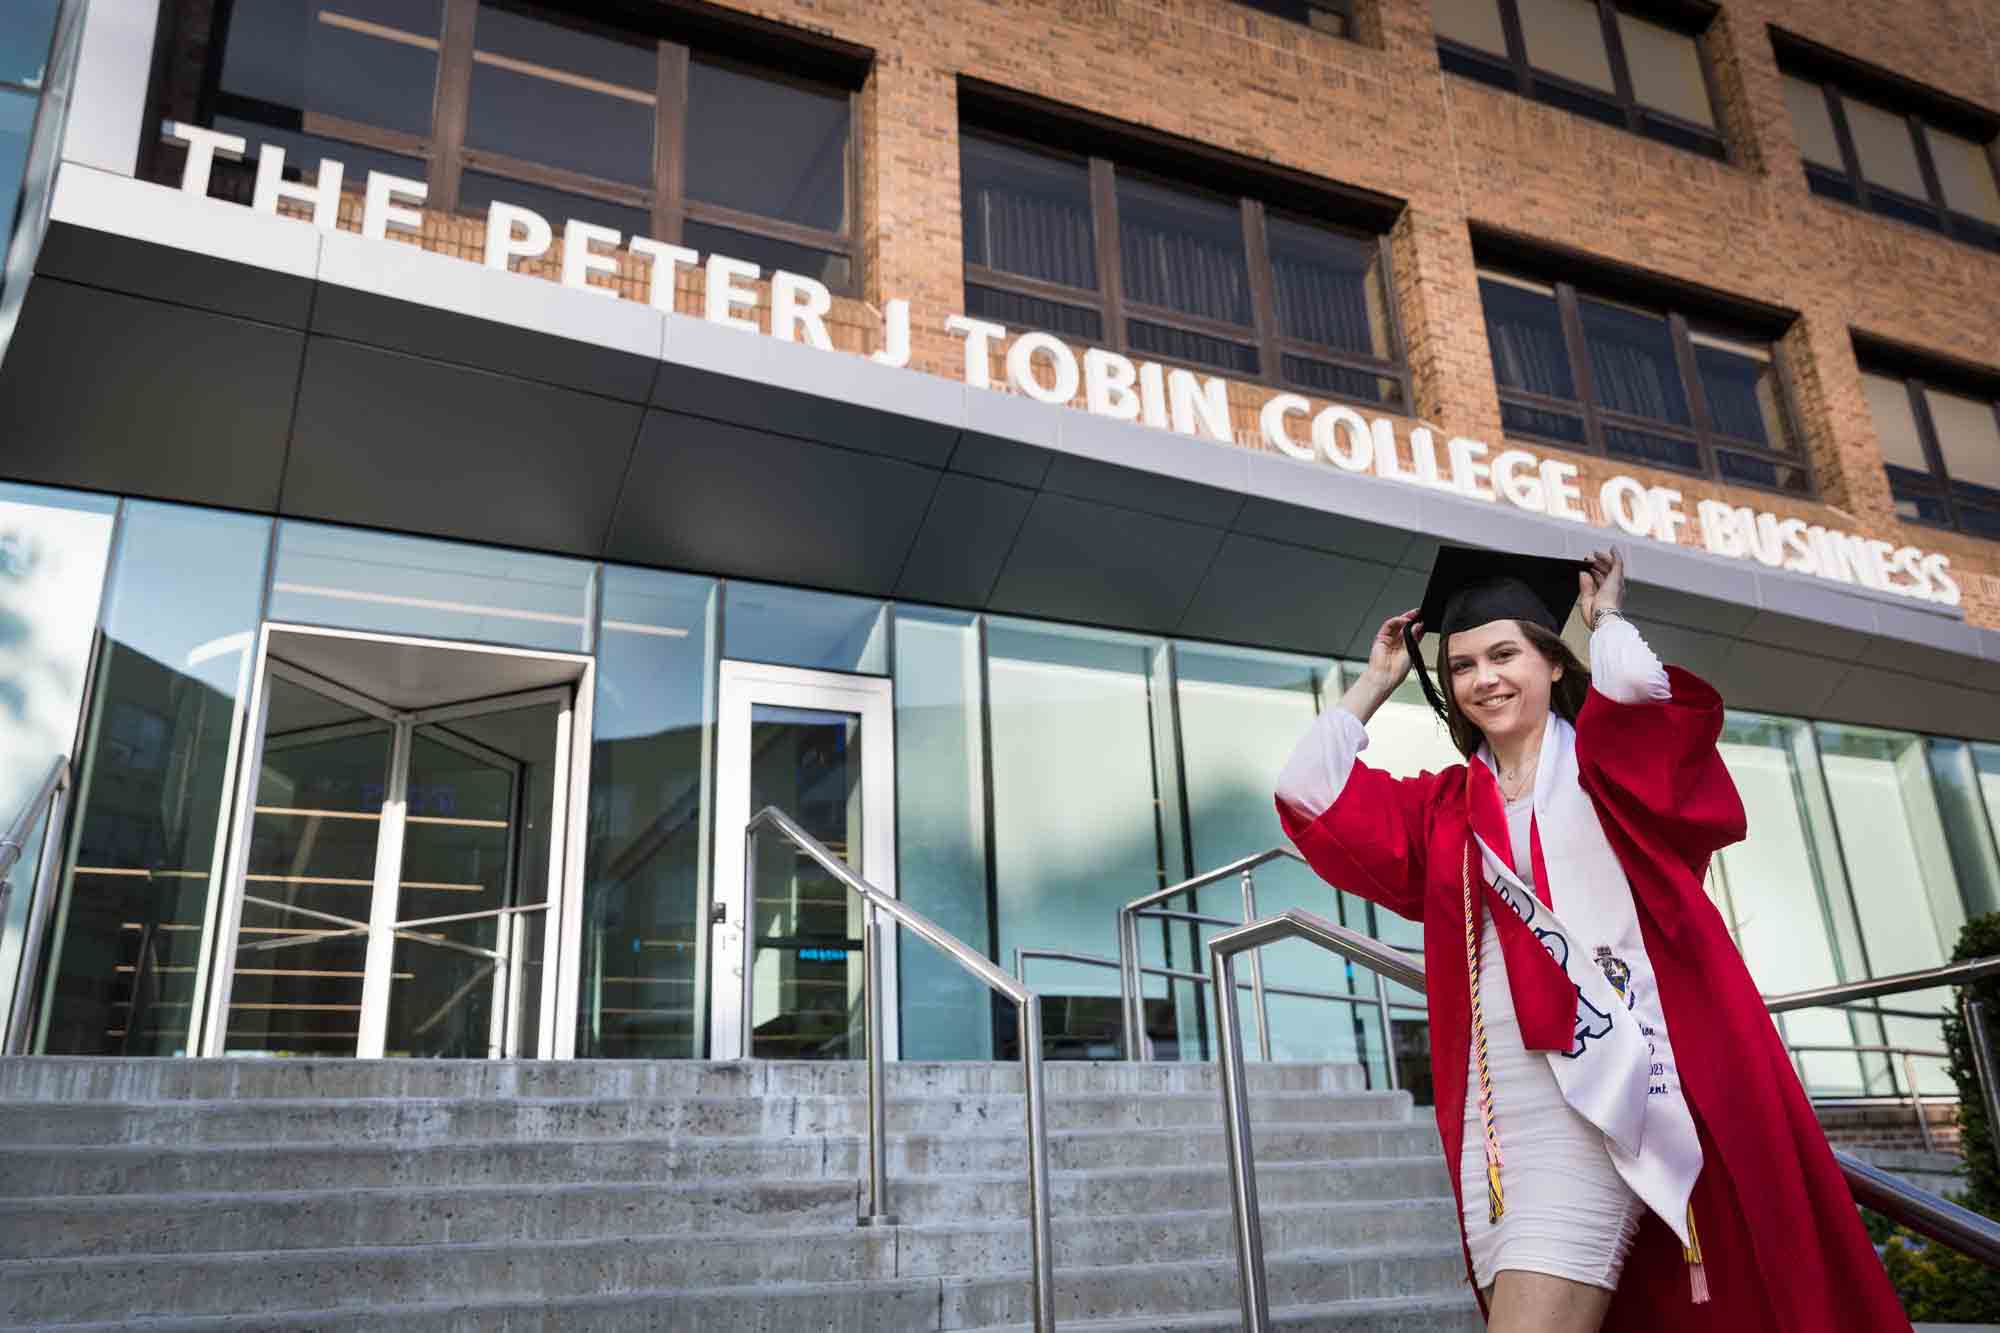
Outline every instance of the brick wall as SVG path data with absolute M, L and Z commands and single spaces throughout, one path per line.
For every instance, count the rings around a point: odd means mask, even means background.
M 950 377 L 962 373 L 962 345 L 941 324 L 962 307 L 957 80 L 975 78 L 1408 201 L 1394 236 L 1394 293 L 1413 371 L 1416 415 L 1446 430 L 1499 444 L 1502 436 L 1468 228 L 1501 229 L 1801 313 L 1784 345 L 1821 500 L 1809 503 L 1578 454 L 1587 495 L 1615 471 L 1682 490 L 1690 515 L 1700 499 L 1717 498 L 1950 555 L 1970 621 L 2000 629 L 2000 544 L 1905 524 L 1895 518 L 1849 335 L 1850 330 L 2000 369 L 2000 257 L 1808 193 L 1768 33 L 1772 25 L 1989 108 L 2000 109 L 2000 0 L 1905 0 L 1888 11 L 1874 0 L 1728 0 L 1707 39 L 1732 156 L 1723 164 L 1439 72 L 1427 0 L 1362 0 L 1361 42 L 1346 41 L 1216 0 L 738 0 L 730 7 L 872 48 L 876 58 L 861 102 L 864 298 L 836 306 L 837 344 L 872 347 L 881 300 L 897 295 L 912 301 L 915 365 Z M 186 24 L 164 85 L 169 114 L 190 114 L 200 24 Z M 425 246 L 476 258 L 483 245 L 478 225 L 440 216 L 418 238 Z M 1231 393 L 1242 445 L 1257 448 L 1255 412 L 1270 388 L 1244 384 Z M 205 9 L 207 0 L 181 0 L 183 15 Z M 178 170 L 168 154 L 154 168 Z

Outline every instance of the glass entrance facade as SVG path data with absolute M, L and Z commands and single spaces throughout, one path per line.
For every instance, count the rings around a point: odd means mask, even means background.
M 5 688 L 67 718 L 78 734 L 78 797 L 35 1027 L 38 1051 L 175 1055 L 197 1049 L 219 951 L 237 953 L 225 1038 L 231 1051 L 348 1051 L 377 985 L 384 1053 L 476 1056 L 541 1049 L 612 1059 L 706 1057 L 724 960 L 715 956 L 719 711 L 724 659 L 879 684 L 893 701 L 893 878 L 901 897 L 1044 993 L 1050 1055 L 1103 1058 L 1119 1048 L 1115 913 L 1123 902 L 1282 841 L 1269 798 L 1272 776 L 1299 733 L 1342 692 L 1352 663 L 169 506 L 12 488 L 1 498 L 7 550 L 58 549 L 77 595 L 8 605 L 74 678 L 53 694 L 25 658 L 4 658 Z M 1709 887 L 1763 989 L 1773 993 L 1933 965 L 1948 957 L 1965 917 L 2000 903 L 2000 746 L 1761 714 L 1730 713 L 1722 750 L 1750 814 L 1751 838 L 1717 858 Z M 298 677 L 272 679 L 242 850 L 249 887 L 233 936 L 222 912 L 237 817 L 232 784 L 258 731 L 250 710 L 258 637 L 280 623 L 565 654 L 589 665 L 587 798 L 577 824 L 576 951 L 546 1004 L 534 1003 L 558 914 L 535 911 L 559 876 L 554 712 L 534 702 L 397 726 Z M 785 865 L 757 890 L 749 1024 L 756 1055 L 852 1054 L 859 980 L 856 909 L 829 885 Z M 1426 1052 L 1421 1000 L 1303 950 L 1266 956 L 1274 1058 L 1352 1060 L 1421 1091 Z M 753 800 L 791 808 L 829 846 L 858 851 L 857 715 L 766 701 L 751 715 Z M 1006 1059 L 1012 1037 L 985 993 L 919 942 L 900 941 L 895 995 L 902 1058 Z M 1937 1046 L 1941 994 L 1784 1016 L 1783 1035 L 1796 1046 Z M 1285 865 L 1258 874 L 1259 910 L 1301 905 L 1414 951 L 1418 929 Z M 1143 1011 L 1160 1058 L 1213 1058 L 1212 1005 L 1193 982 L 1151 978 Z M 1456 759 L 1419 698 L 1402 695 L 1371 724 L 1370 761 L 1399 774 Z M 1905 1082 L 1899 1062 L 1853 1051 L 1800 1053 L 1806 1083 L 1821 1096 L 1894 1096 Z M 1147 964 L 1199 969 L 1211 924 L 1153 921 L 1141 938 Z M 1240 916 L 1241 889 L 1231 881 L 1181 901 L 1191 916 Z M 400 789 L 408 819 L 392 860 L 371 826 Z M 1923 1091 L 1950 1091 L 1939 1065 L 1920 1061 Z M 36 753 L 70 747 L 53 723 Z

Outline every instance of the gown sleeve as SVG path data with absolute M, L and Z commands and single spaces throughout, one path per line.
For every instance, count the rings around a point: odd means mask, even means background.
M 1438 777 L 1427 773 L 1411 779 L 1395 779 L 1356 758 L 1369 741 L 1365 729 L 1352 713 L 1336 707 L 1321 715 L 1297 745 L 1279 778 L 1275 800 L 1283 829 L 1317 873 L 1328 882 L 1417 922 L 1422 920 L 1424 893 L 1426 810 Z
M 1704 680 L 1679 668 L 1661 666 L 1633 625 L 1613 618 L 1591 637 L 1592 685 L 1577 723 L 1577 755 L 1581 778 L 1650 856 L 1678 861 L 1699 879 L 1715 851 L 1745 837 L 1746 821 L 1739 795 L 1716 747 L 1724 716 L 1722 699 Z

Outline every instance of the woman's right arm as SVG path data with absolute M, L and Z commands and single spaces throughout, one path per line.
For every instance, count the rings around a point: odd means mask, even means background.
M 1316 871 L 1327 881 L 1413 919 L 1421 920 L 1424 871 L 1424 810 L 1435 778 L 1431 775 L 1400 781 L 1356 761 L 1369 740 L 1363 725 L 1393 693 L 1411 668 L 1402 633 L 1414 611 L 1384 621 L 1371 646 L 1369 663 L 1337 705 L 1320 716 L 1295 747 L 1277 782 L 1276 799 L 1282 827 Z

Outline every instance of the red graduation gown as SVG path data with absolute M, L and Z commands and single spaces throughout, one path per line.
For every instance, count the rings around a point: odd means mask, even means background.
M 1671 699 L 1623 705 L 1592 689 L 1575 727 L 1579 777 L 1631 886 L 1687 1104 L 1695 1117 L 1705 1159 L 1692 1202 L 1712 1302 L 1695 1306 L 1681 1245 L 1668 1227 L 1648 1211 L 1603 1327 L 1609 1332 L 1716 1330 L 1726 1333 L 1873 1333 L 1910 1328 L 1761 998 L 1703 882 L 1712 853 L 1745 836 L 1744 809 L 1715 745 L 1724 718 L 1721 698 L 1703 680 L 1678 668 L 1669 668 Z M 1504 816 L 1490 772 L 1480 763 L 1399 780 L 1357 762 L 1335 805 L 1311 822 L 1278 805 L 1286 832 L 1323 879 L 1423 924 L 1436 1115 L 1455 1198 L 1458 1194 L 1470 1028 L 1461 860 L 1472 827 L 1498 851 L 1507 846 Z M 1495 913 L 1525 1040 L 1535 1049 L 1569 1044 L 1575 991 L 1511 911 Z M 1559 913 L 1563 885 L 1549 886 Z

